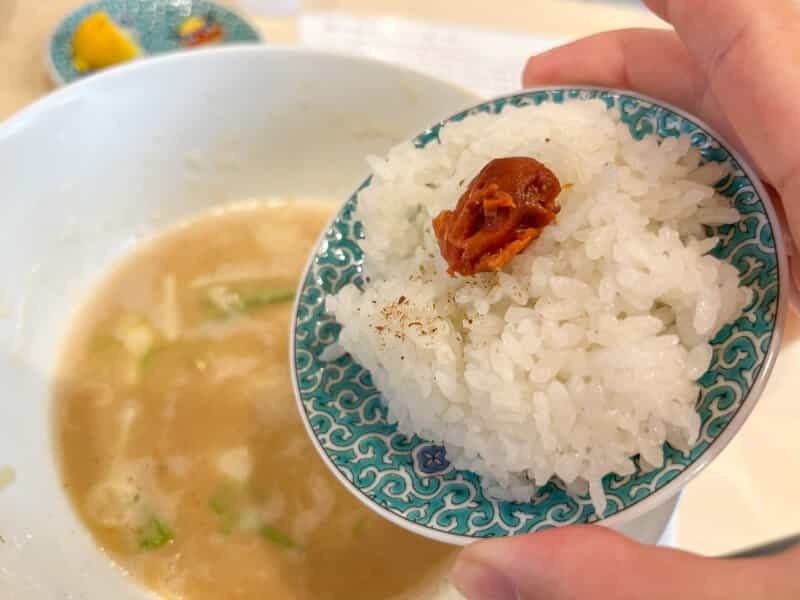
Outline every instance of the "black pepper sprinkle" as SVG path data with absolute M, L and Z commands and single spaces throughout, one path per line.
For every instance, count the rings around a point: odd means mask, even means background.
M 546 143 L 549 143 L 551 141 L 549 137 L 546 137 L 545 140 Z
M 402 304 L 406 302 L 406 300 L 407 300 L 405 296 L 400 296 L 400 298 L 398 300 L 398 304 Z

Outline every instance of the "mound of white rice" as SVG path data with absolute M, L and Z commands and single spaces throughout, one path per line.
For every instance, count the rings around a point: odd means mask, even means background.
M 702 224 L 735 223 L 739 213 L 709 185 L 723 174 L 717 165 L 698 166 L 700 158 L 686 137 L 637 141 L 600 100 L 506 110 L 500 115 L 481 114 L 444 127 L 440 142 L 417 150 L 410 142 L 393 148 L 386 159 L 370 159 L 374 181 L 360 196 L 356 217 L 364 223 L 364 290 L 349 285 L 328 301 L 327 308 L 342 326 L 339 344 L 371 373 L 401 431 L 444 444 L 454 466 L 478 472 L 489 495 L 523 502 L 554 475 L 575 492 L 589 491 L 599 515 L 606 511 L 600 479 L 609 472 L 625 475 L 635 471 L 631 457 L 638 453 L 645 468 L 662 465 L 664 441 L 686 450 L 698 438 L 697 380 L 708 368 L 711 356 L 709 341 L 720 326 L 738 315 L 750 296 L 739 284 L 736 270 L 707 254 L 718 241 L 705 235 Z M 490 159 L 507 156 L 530 156 L 546 164 L 566 186 L 557 200 L 563 207 L 554 224 L 500 273 L 450 277 L 430 223 L 442 209 L 452 209 L 470 181 Z

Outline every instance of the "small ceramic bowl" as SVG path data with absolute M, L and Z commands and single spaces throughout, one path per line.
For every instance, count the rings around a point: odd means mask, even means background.
M 258 31 L 242 17 L 227 8 L 205 0 L 101 0 L 85 5 L 71 13 L 61 21 L 52 34 L 47 49 L 47 66 L 51 77 L 56 84 L 64 85 L 94 72 L 79 72 L 73 62 L 72 41 L 76 28 L 88 16 L 99 11 L 105 11 L 115 23 L 127 31 L 135 40 L 143 52 L 138 58 L 192 48 L 210 43 L 223 44 L 257 43 L 262 41 Z M 181 35 L 181 26 L 194 16 L 204 20 L 203 31 L 196 31 L 191 35 Z
M 739 270 L 741 284 L 752 290 L 753 300 L 736 320 L 723 327 L 712 341 L 713 364 L 700 380 L 701 392 L 696 406 L 702 422 L 698 443 L 686 454 L 664 444 L 665 461 L 661 469 L 620 477 L 611 473 L 602 480 L 609 505 L 602 521 L 588 497 L 572 496 L 554 481 L 542 486 L 528 504 L 503 501 L 485 495 L 476 474 L 452 467 L 445 448 L 430 440 L 402 435 L 387 418 L 386 408 L 368 373 L 347 354 L 327 363 L 319 354 L 338 337 L 339 325 L 324 311 L 325 298 L 359 277 L 362 255 L 359 245 L 361 226 L 353 217 L 360 190 L 370 185 L 369 177 L 345 204 L 322 237 L 299 287 L 290 347 L 299 410 L 319 452 L 336 476 L 359 498 L 384 517 L 415 532 L 447 543 L 466 544 L 478 538 L 523 534 L 569 524 L 598 522 L 619 528 L 672 497 L 729 443 L 757 402 L 774 364 L 788 301 L 788 272 L 780 228 L 768 195 L 755 174 L 735 150 L 699 119 L 663 102 L 627 91 L 582 87 L 539 88 L 482 103 L 433 126 L 413 140 L 418 147 L 438 143 L 438 132 L 452 121 L 460 121 L 478 113 L 501 113 L 506 107 L 603 99 L 609 109 L 616 109 L 636 140 L 652 136 L 662 139 L 686 133 L 705 160 L 724 164 L 730 174 L 715 186 L 740 211 L 739 223 L 713 228 L 721 242 L 712 254 Z

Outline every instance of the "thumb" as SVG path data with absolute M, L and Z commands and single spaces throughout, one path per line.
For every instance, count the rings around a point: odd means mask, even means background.
M 769 558 L 743 559 L 719 559 L 705 558 L 680 551 L 641 545 L 609 529 L 594 524 L 570 527 L 510 538 L 481 541 L 468 547 L 459 555 L 453 574 L 456 586 L 468 600 L 642 600 L 672 600 L 689 597 L 695 600 L 787 600 L 800 598 L 800 580 L 794 575 L 800 564 L 800 552 L 792 551 Z

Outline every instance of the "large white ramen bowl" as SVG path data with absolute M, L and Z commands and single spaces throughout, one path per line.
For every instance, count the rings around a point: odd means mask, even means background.
M 362 157 L 371 153 L 384 154 L 389 147 L 477 99 L 465 91 L 406 70 L 355 58 L 280 48 L 239 47 L 166 56 L 115 69 L 60 90 L 0 125 L 0 173 L 2 208 L 0 235 L 0 468 L 12 467 L 16 481 L 0 490 L 0 597 L 34 599 L 146 598 L 150 595 L 111 564 L 76 517 L 62 489 L 51 441 L 49 375 L 70 319 L 90 288 L 120 256 L 144 237 L 183 218 L 228 203 L 271 196 L 319 197 L 342 202 L 368 171 Z M 643 541 L 656 541 L 671 511 L 671 505 L 627 530 Z

